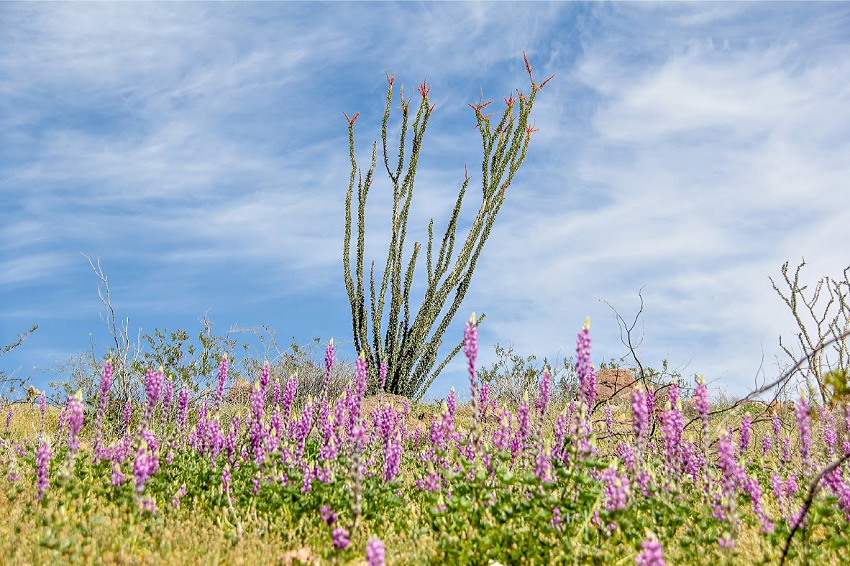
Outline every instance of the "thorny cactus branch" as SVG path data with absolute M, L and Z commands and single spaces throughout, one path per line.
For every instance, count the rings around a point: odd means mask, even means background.
M 433 370 L 443 335 L 468 291 L 473 272 L 514 176 L 525 158 L 534 127 L 529 118 L 537 93 L 552 77 L 540 84 L 534 83 L 527 57 L 523 54 L 531 85 L 531 94 L 527 96 L 518 91 L 516 97 L 505 98 L 506 107 L 496 127 L 491 127 L 490 116 L 481 113 L 491 102 L 471 105 L 482 140 L 482 202 L 470 229 L 455 255 L 458 220 L 465 195 L 471 179 L 466 168 L 460 189 L 434 262 L 433 218 L 428 227 L 428 241 L 425 249 L 427 286 L 420 306 L 414 315 L 409 302 L 421 243 L 415 242 L 409 258 L 405 262 L 405 241 L 417 167 L 429 119 L 435 107 L 429 100 L 430 87 L 425 80 L 417 87 L 421 100 L 411 124 L 411 107 L 401 91 L 401 126 L 397 164 L 390 164 L 387 128 L 391 108 L 395 75 L 387 74 L 388 89 L 381 131 L 384 167 L 393 186 L 392 233 L 379 286 L 376 282 L 374 261 L 370 267 L 368 313 L 363 269 L 364 263 L 365 206 L 377 161 L 377 142 L 373 143 L 371 164 L 364 177 L 356 162 L 354 148 L 354 123 L 358 115 L 349 119 L 347 115 L 351 166 L 350 182 L 346 197 L 344 263 L 344 278 L 352 312 L 352 326 L 356 351 L 365 353 L 368 366 L 370 391 L 376 389 L 378 368 L 382 360 L 388 364 L 387 392 L 419 399 L 460 348 L 460 344 Z M 357 235 L 355 267 L 351 267 L 352 203 L 355 187 L 357 191 Z M 408 135 L 413 139 L 408 147 Z

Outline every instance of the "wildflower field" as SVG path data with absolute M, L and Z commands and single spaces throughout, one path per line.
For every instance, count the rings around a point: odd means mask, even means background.
M 388 368 L 382 365 L 373 384 L 362 355 L 342 393 L 336 396 L 327 384 L 315 398 L 300 396 L 298 375 L 273 380 L 267 363 L 244 403 L 232 398 L 228 357 L 221 357 L 216 389 L 193 400 L 188 389 L 177 390 L 163 368 L 146 372 L 143 399 L 126 401 L 112 397 L 112 364 L 105 362 L 94 399 L 70 395 L 63 407 L 48 407 L 43 394 L 33 403 L 7 404 L 0 422 L 0 562 L 7 564 L 588 564 L 847 564 L 850 511 L 850 405 L 816 406 L 801 396 L 792 404 L 739 403 L 714 407 L 701 380 L 687 397 L 677 383 L 635 387 L 626 400 L 598 401 L 589 325 L 578 332 L 575 383 L 556 399 L 548 371 L 515 407 L 493 396 L 476 374 L 477 326 L 468 323 L 463 346 L 469 369 L 468 400 L 460 404 L 454 392 L 437 408 L 383 393 Z M 324 357 L 329 382 L 335 354 L 331 342 Z

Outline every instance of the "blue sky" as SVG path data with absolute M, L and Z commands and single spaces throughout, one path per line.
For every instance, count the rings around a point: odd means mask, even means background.
M 357 155 L 364 165 L 380 127 L 388 70 L 409 93 L 426 76 L 436 105 L 426 138 L 408 240 L 424 240 L 429 217 L 439 226 L 448 218 L 467 163 L 473 172 L 480 166 L 480 145 L 469 103 L 528 89 L 521 51 L 526 50 L 538 81 L 554 73 L 533 110 L 537 127 L 526 163 L 515 179 L 475 273 L 470 292 L 447 338 L 454 344 L 470 312 L 488 313 L 480 332 L 480 362 L 494 362 L 494 344 L 512 344 L 520 355 L 570 356 L 584 318 L 591 316 L 595 360 L 624 355 L 616 322 L 604 300 L 632 319 L 641 288 L 645 302 L 642 360 L 657 367 L 663 358 L 685 374 L 702 373 L 729 394 L 745 393 L 760 370 L 775 375 L 779 335 L 793 336 L 795 323 L 770 284 L 784 261 L 808 263 L 803 275 L 811 282 L 826 274 L 837 278 L 850 262 L 850 5 L 843 3 L 626 3 L 496 3 L 0 4 L 0 11 L 0 343 L 8 343 L 34 323 L 40 327 L 22 347 L 0 359 L 0 369 L 42 384 L 57 378 L 55 367 L 93 343 L 100 352 L 109 347 L 95 278 L 82 253 L 102 259 L 117 316 L 129 318 L 131 332 L 183 328 L 195 333 L 205 312 L 216 324 L 215 331 L 270 325 L 284 341 L 336 338 L 342 356 L 353 358 L 348 303 L 341 272 L 344 202 L 349 173 L 345 113 L 357 113 Z M 380 176 L 371 190 L 367 259 L 384 260 L 390 200 L 386 180 Z M 463 360 L 458 358 L 434 385 L 429 396 L 442 397 L 452 385 L 465 386 Z M 468 198 L 463 217 L 469 222 L 477 204 Z

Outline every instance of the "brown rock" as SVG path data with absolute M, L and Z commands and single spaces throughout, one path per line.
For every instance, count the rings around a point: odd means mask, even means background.
M 597 401 L 601 401 L 626 402 L 630 400 L 632 392 L 635 388 L 636 382 L 630 369 L 602 369 L 597 371 L 596 375 L 597 379 Z

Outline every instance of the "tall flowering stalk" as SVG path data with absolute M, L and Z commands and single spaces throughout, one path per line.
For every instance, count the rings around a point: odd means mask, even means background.
M 804 394 L 801 395 L 795 404 L 795 417 L 800 440 L 800 453 L 804 466 L 804 474 L 810 475 L 812 467 L 812 463 L 810 454 L 811 446 L 811 417 L 809 413 L 810 408 L 808 403 Z
M 639 566 L 665 566 L 664 555 L 662 545 L 652 533 L 649 538 L 641 543 L 641 550 L 635 558 L 635 563 Z
M 227 354 L 225 352 L 221 358 L 219 363 L 218 380 L 214 399 L 213 412 L 217 412 L 220 408 L 222 402 L 224 390 L 228 375 L 229 366 Z
M 36 484 L 37 494 L 37 500 L 41 500 L 45 491 L 50 488 L 49 475 L 49 466 L 52 453 L 46 440 L 41 439 L 36 454 L 36 472 L 37 480 Z
M 412 313 L 409 300 L 413 286 L 413 277 L 421 246 L 416 241 L 409 259 L 405 259 L 405 241 L 416 173 L 426 128 L 435 106 L 429 97 L 430 87 L 425 80 L 418 87 L 421 98 L 410 132 L 411 107 L 408 101 L 401 97 L 402 123 L 397 164 L 391 164 L 387 144 L 388 123 L 393 96 L 394 75 L 387 75 L 388 87 L 382 126 L 382 143 L 385 168 L 392 186 L 392 230 L 384 271 L 378 287 L 373 261 L 367 287 L 364 272 L 366 199 L 373 181 L 377 158 L 377 143 L 373 143 L 371 164 L 364 177 L 355 160 L 354 125 L 359 115 L 347 116 L 351 173 L 346 199 L 345 232 L 343 258 L 345 283 L 350 302 L 355 350 L 365 353 L 370 373 L 369 383 L 377 385 L 379 361 L 386 358 L 389 370 L 386 389 L 391 393 L 419 399 L 444 367 L 460 351 L 461 343 L 433 371 L 444 334 L 468 291 L 473 272 L 514 176 L 524 161 L 534 127 L 528 120 L 537 94 L 549 79 L 539 84 L 533 80 L 527 57 L 525 61 L 532 93 L 504 99 L 507 106 L 495 128 L 485 110 L 490 102 L 472 105 L 483 144 L 481 206 L 457 255 L 453 258 L 460 210 L 471 178 L 466 173 L 435 261 L 433 246 L 433 219 L 429 225 L 426 258 L 427 289 L 418 312 Z M 352 270 L 350 258 L 352 245 L 352 202 L 357 187 L 357 210 L 356 267 Z M 405 163 L 406 144 L 409 132 L 414 138 Z M 389 311 L 385 318 L 385 305 Z
M 95 463 L 104 456 L 102 444 L 102 424 L 104 416 L 109 399 L 109 392 L 112 384 L 113 368 L 111 360 L 109 360 L 103 365 L 99 390 L 100 395 L 95 426 L 95 437 L 93 449 L 93 459 Z
M 64 412 L 67 429 L 68 439 L 68 455 L 67 455 L 69 467 L 72 465 L 74 456 L 79 448 L 79 434 L 82 428 L 84 417 L 84 408 L 82 402 L 82 391 L 79 390 L 74 396 L 68 396 Z
M 177 413 L 178 425 L 180 429 L 180 434 L 182 438 L 185 434 L 188 412 L 189 390 L 184 387 L 178 396 L 177 409 Z
M 144 427 L 146 427 L 153 415 L 157 403 L 160 397 L 162 390 L 164 378 L 164 370 L 161 366 L 158 371 L 149 370 L 146 374 L 145 381 L 146 405 L 146 409 L 144 419 Z
M 697 381 L 697 385 L 694 391 L 694 407 L 699 417 L 701 425 L 701 435 L 704 452 L 707 446 L 708 434 L 709 398 L 704 375 L 700 375 Z
M 470 395 L 473 412 L 474 426 L 476 425 L 479 419 L 479 401 L 478 386 L 476 376 L 476 364 L 478 349 L 477 328 L 476 324 L 475 313 L 472 313 L 470 319 L 465 328 L 463 346 L 464 354 L 467 359 L 467 365 L 469 380 Z
M 588 419 L 596 397 L 596 373 L 593 367 L 591 359 L 590 319 L 588 318 L 585 323 L 577 338 L 576 355 L 576 370 L 579 381 L 579 400 L 585 404 L 588 409 Z
M 46 402 L 46 397 L 43 391 L 39 397 L 40 426 L 40 434 L 43 438 L 45 430 L 45 418 L 47 405 Z

